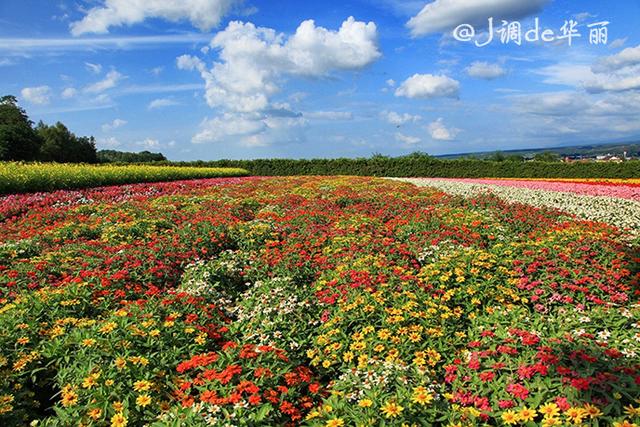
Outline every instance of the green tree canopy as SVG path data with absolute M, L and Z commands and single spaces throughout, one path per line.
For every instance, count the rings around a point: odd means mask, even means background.
M 62 163 L 97 163 L 97 157 L 95 145 L 95 141 L 93 137 L 78 137 L 74 134 L 63 124 L 59 122 L 52 126 L 40 122 L 36 128 L 36 130 L 43 142 L 40 152 L 40 160 L 45 161 L 52 161 Z
M 38 157 L 41 141 L 38 135 L 33 128 L 33 123 L 29 118 L 25 111 L 17 105 L 17 100 L 14 96 L 8 95 L 0 98 L 0 160 L 23 160 L 25 161 L 36 160 Z

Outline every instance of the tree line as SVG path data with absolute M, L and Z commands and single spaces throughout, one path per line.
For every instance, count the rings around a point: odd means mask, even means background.
M 20 107 L 15 96 L 7 95 L 0 98 L 0 161 L 32 161 L 66 163 L 144 163 L 166 161 L 166 157 L 160 153 L 153 153 L 146 151 L 135 153 L 112 150 L 97 150 L 94 136 L 77 136 L 62 123 L 58 122 L 53 125 L 48 125 L 41 121 L 35 126 L 28 116 L 25 110 Z

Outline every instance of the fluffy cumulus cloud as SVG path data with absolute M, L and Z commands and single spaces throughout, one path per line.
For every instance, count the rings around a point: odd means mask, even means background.
M 81 20 L 71 23 L 70 27 L 72 34 L 76 36 L 88 33 L 104 34 L 109 32 L 110 27 L 137 24 L 149 18 L 159 18 L 174 22 L 185 20 L 190 21 L 192 25 L 203 31 L 208 31 L 217 26 L 224 15 L 228 13 L 234 5 L 239 4 L 241 0 L 105 0 L 102 5 L 90 9 Z
M 455 128 L 448 128 L 446 127 L 442 118 L 438 118 L 437 120 L 429 124 L 427 128 L 432 139 L 439 141 L 450 141 L 454 140 L 460 131 Z
M 113 70 L 106 74 L 104 79 L 85 87 L 84 92 L 91 94 L 101 93 L 107 90 L 115 87 L 126 77 L 117 71 Z
M 597 61 L 592 65 L 591 70 L 594 74 L 593 78 L 586 81 L 584 86 L 588 91 L 593 93 L 608 92 L 619 92 L 640 89 L 640 45 L 632 48 L 627 48 L 616 54 L 602 58 Z
M 21 91 L 21 95 L 24 100 L 32 104 L 39 105 L 46 105 L 50 103 L 51 99 L 51 87 L 44 85 L 46 86 L 31 87 L 23 88 Z
M 119 128 L 123 126 L 128 123 L 128 122 L 122 119 L 116 118 L 118 119 L 115 119 L 111 122 L 103 124 L 101 128 L 102 128 L 103 132 L 108 132 Z
M 636 119 L 640 114 L 640 93 L 636 91 L 618 92 L 612 92 L 593 94 L 583 91 L 564 91 L 537 93 L 511 96 L 512 108 L 522 122 L 517 126 L 536 137 L 548 137 L 554 139 L 561 137 L 573 136 L 575 140 L 600 140 L 628 136 L 632 135 L 640 131 L 640 122 Z
M 251 23 L 231 22 L 226 29 L 216 34 L 210 44 L 211 49 L 217 51 L 218 59 L 209 68 L 203 59 L 185 54 L 176 60 L 179 69 L 199 71 L 206 84 L 205 98 L 209 106 L 220 109 L 226 116 L 207 120 L 203 125 L 203 131 L 194 138 L 194 142 L 215 141 L 221 139 L 224 135 L 235 136 L 233 129 L 227 124 L 230 120 L 238 124 L 243 134 L 260 134 L 276 126 L 280 128 L 288 120 L 277 120 L 283 118 L 291 119 L 296 127 L 300 121 L 298 115 L 290 110 L 288 106 L 273 106 L 271 99 L 280 90 L 280 86 L 287 77 L 325 78 L 336 72 L 362 69 L 380 58 L 381 54 L 378 48 L 376 24 L 360 22 L 350 16 L 337 31 L 316 26 L 313 20 L 304 21 L 290 37 L 269 28 L 258 27 Z M 272 123 L 265 123 L 269 118 L 273 118 Z
M 492 17 L 498 21 L 502 19 L 510 20 L 522 18 L 541 11 L 551 0 L 436 0 L 425 5 L 419 13 L 408 21 L 407 26 L 414 37 L 422 36 L 427 34 L 450 31 L 461 24 L 469 24 L 479 27 L 486 26 L 488 18 Z
M 420 115 L 413 115 L 406 113 L 401 114 L 393 111 L 384 111 L 379 115 L 389 123 L 393 125 L 400 126 L 410 122 L 416 122 L 422 119 Z
M 600 73 L 615 72 L 624 68 L 640 65 L 640 45 L 632 48 L 627 48 L 616 54 L 602 58 L 595 63 L 592 67 L 592 70 L 596 73 Z
M 466 69 L 467 74 L 471 77 L 487 80 L 492 80 L 503 76 L 506 74 L 506 70 L 499 64 L 491 64 L 487 62 L 479 61 L 475 61 L 469 65 Z
M 396 141 L 400 142 L 407 145 L 413 145 L 417 144 L 421 142 L 421 139 L 417 137 L 403 134 L 401 133 L 396 133 L 395 136 Z
M 401 97 L 425 99 L 441 97 L 457 97 L 459 92 L 459 82 L 445 75 L 419 74 L 415 74 L 402 83 L 395 92 L 395 96 Z

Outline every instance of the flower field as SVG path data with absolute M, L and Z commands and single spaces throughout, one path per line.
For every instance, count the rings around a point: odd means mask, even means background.
M 628 427 L 640 424 L 640 238 L 612 223 L 586 221 L 541 204 L 512 203 L 483 191 L 468 198 L 395 181 L 370 178 L 300 177 L 292 178 L 221 178 L 0 197 L 0 426 L 64 426 L 274 426 L 279 425 L 340 426 L 528 426 L 581 425 Z M 610 197 L 629 205 L 637 201 Z M 564 204 L 582 199 L 559 199 Z

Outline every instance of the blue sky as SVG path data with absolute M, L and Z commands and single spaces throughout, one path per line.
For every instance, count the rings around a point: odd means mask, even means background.
M 161 151 L 174 160 L 277 157 L 355 157 L 377 153 L 397 155 L 418 151 L 439 154 L 633 140 L 640 138 L 640 0 L 621 0 L 617 2 L 552 0 L 365 0 L 312 2 L 284 0 L 25 0 L 0 2 L 0 94 L 15 94 L 34 121 L 63 122 L 76 134 L 95 136 L 100 148 Z M 521 35 L 535 27 L 539 23 L 538 40 L 502 43 L 502 20 L 521 24 Z M 559 36 L 566 21 L 580 37 L 540 40 L 545 28 Z M 457 41 L 453 30 L 463 24 L 473 26 L 476 36 Z M 488 41 L 488 17 L 494 18 L 493 41 L 485 47 L 475 46 Z M 600 43 L 590 39 L 591 31 L 599 30 Z M 607 21 L 605 41 L 602 25 L 588 26 Z

